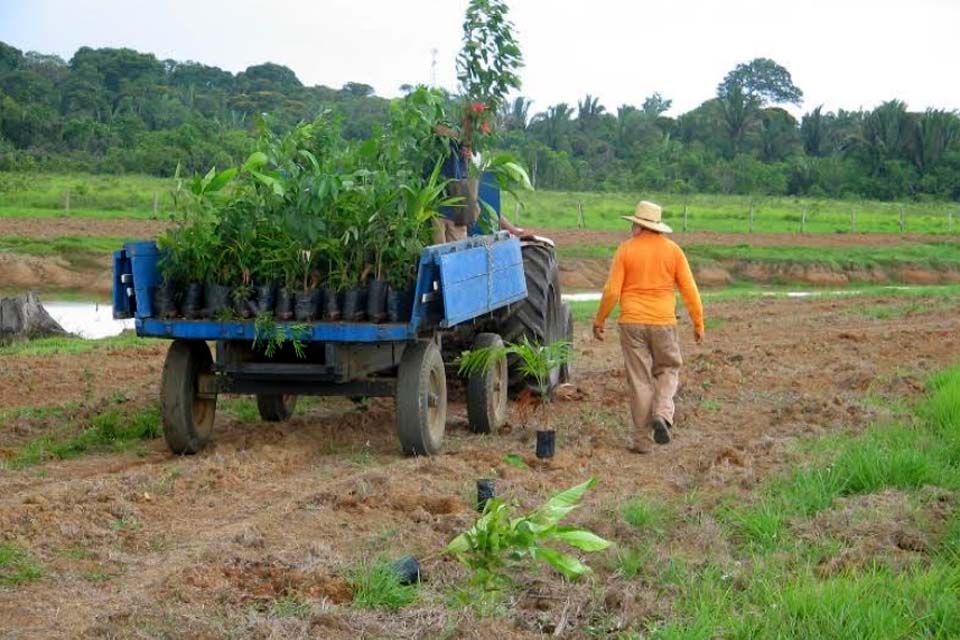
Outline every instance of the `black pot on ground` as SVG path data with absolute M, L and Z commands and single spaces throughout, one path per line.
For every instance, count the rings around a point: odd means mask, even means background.
M 165 282 L 159 286 L 154 288 L 152 301 L 153 307 L 153 316 L 158 318 L 167 319 L 171 319 L 177 317 L 178 313 L 178 301 L 180 297 L 180 290 L 173 283 Z
M 388 287 L 386 281 L 374 279 L 368 283 L 366 313 L 369 321 L 376 323 L 382 322 L 387 318 L 386 307 Z
M 324 318 L 329 321 L 338 321 L 341 317 L 341 312 L 339 302 L 339 295 L 335 288 L 331 287 L 326 287 L 323 291 L 323 302 Z
M 190 283 L 187 287 L 182 306 L 182 312 L 187 319 L 195 319 L 199 318 L 203 315 L 204 295 L 204 288 L 202 284 L 198 283 Z
M 298 292 L 296 295 L 294 315 L 297 321 L 315 321 L 318 316 L 321 291 L 317 289 L 310 289 L 304 292 Z
M 545 459 L 552 458 L 555 453 L 555 430 L 536 430 L 536 457 L 540 459 Z
M 412 311 L 414 291 L 412 286 L 406 289 L 400 290 L 390 287 L 387 294 L 386 307 L 388 321 L 392 323 L 403 322 L 409 322 Z
M 495 479 L 480 479 L 476 481 L 477 495 L 477 502 L 476 507 L 477 511 L 482 513 L 484 510 L 488 501 L 495 496 Z
M 276 318 L 282 321 L 287 321 L 292 320 L 294 316 L 295 294 L 289 291 L 285 288 L 280 288 L 277 294 L 275 309 L 275 314 Z
M 345 321 L 350 322 L 360 322 L 364 320 L 366 316 L 366 287 L 352 287 L 345 292 L 342 310 L 342 316 Z
M 273 313 L 276 304 L 277 290 L 277 286 L 274 282 L 269 284 L 261 285 L 257 286 L 255 291 L 256 297 L 255 310 L 256 314 L 265 314 Z
M 401 585 L 411 585 L 421 581 L 421 564 L 413 555 L 408 555 L 400 558 L 391 564 L 391 569 L 398 578 Z
M 215 318 L 223 313 L 231 307 L 231 296 L 232 290 L 229 286 L 213 284 L 207 284 L 204 288 L 204 304 L 203 315 L 208 318 Z

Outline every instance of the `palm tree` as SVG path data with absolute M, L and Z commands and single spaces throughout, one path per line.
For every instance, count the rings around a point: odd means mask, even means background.
M 525 99 L 523 96 L 519 96 L 514 99 L 512 103 L 505 105 L 504 116 L 504 127 L 509 130 L 517 130 L 522 131 L 526 130 L 528 123 L 529 110 L 533 101 Z
M 721 96 L 717 98 L 720 124 L 729 141 L 732 155 L 736 155 L 741 149 L 742 143 L 748 132 L 754 128 L 760 118 L 760 103 L 758 99 L 746 93 L 739 86 L 734 85 Z
M 804 115 L 801 124 L 800 130 L 805 152 L 808 156 L 814 156 L 818 157 L 822 155 L 825 135 L 824 126 L 824 119 L 822 115 L 822 104 L 811 112 Z
M 899 157 L 909 157 L 910 120 L 905 103 L 898 100 L 891 100 L 880 105 L 865 117 L 859 130 L 850 137 L 848 148 L 851 152 L 858 153 L 867 162 L 872 175 L 877 175 L 884 163 Z
M 555 150 L 559 148 L 565 136 L 570 123 L 570 119 L 573 111 L 567 103 L 559 103 L 559 104 L 549 107 L 547 111 L 537 114 L 533 119 L 532 124 L 541 124 L 544 132 L 544 136 L 546 144 Z
M 945 152 L 955 144 L 960 142 L 960 120 L 956 113 L 940 110 L 929 109 L 923 114 L 918 114 L 911 118 L 911 125 L 909 144 L 912 154 L 912 159 L 918 170 L 922 172 L 926 171 L 939 162 Z
M 599 98 L 587 94 L 583 100 L 578 102 L 578 112 L 577 119 L 581 130 L 585 130 L 596 119 L 605 112 L 605 108 L 599 104 Z

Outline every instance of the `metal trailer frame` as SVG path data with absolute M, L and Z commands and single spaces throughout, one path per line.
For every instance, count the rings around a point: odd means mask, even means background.
M 446 375 L 441 354 L 442 338 L 457 333 L 489 344 L 499 337 L 476 332 L 485 320 L 527 297 L 520 241 L 503 232 L 425 248 L 420 257 L 410 321 L 382 324 L 347 322 L 277 322 L 275 327 L 304 344 L 305 358 L 299 359 L 286 352 L 268 360 L 254 348 L 258 332 L 254 321 L 166 319 L 153 317 L 153 294 L 160 282 L 158 250 L 154 242 L 135 242 L 114 253 L 114 318 L 134 318 L 137 336 L 173 339 L 161 379 L 161 404 L 165 436 L 174 453 L 196 453 L 209 441 L 218 394 L 256 394 L 262 418 L 277 421 L 289 417 L 297 396 L 394 396 L 397 402 L 397 427 L 404 452 L 429 455 L 440 448 L 446 416 Z M 486 414 L 470 421 L 475 431 L 488 431 L 504 421 L 508 381 L 505 361 L 468 386 L 469 404 L 490 409 Z M 216 342 L 215 357 L 211 358 L 207 342 Z

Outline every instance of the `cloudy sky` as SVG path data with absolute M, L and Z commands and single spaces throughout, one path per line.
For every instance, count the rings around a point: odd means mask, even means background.
M 956 66 L 960 60 L 960 0 L 723 0 L 510 0 L 511 12 L 526 59 L 523 94 L 533 99 L 535 112 L 562 100 L 572 104 L 589 92 L 610 110 L 623 103 L 638 105 L 655 90 L 674 100 L 673 113 L 684 112 L 712 96 L 719 81 L 734 65 L 756 57 L 770 57 L 786 67 L 805 94 L 804 111 L 823 103 L 828 109 L 870 107 L 896 96 L 913 108 L 960 108 L 960 83 Z M 79 46 L 129 47 L 165 58 L 200 61 L 235 72 L 266 60 L 290 66 L 304 83 L 338 87 L 351 80 L 371 84 L 379 95 L 396 96 L 400 85 L 432 82 L 432 51 L 436 49 L 436 83 L 455 89 L 454 61 L 459 45 L 465 0 L 118 0 L 0 0 L 0 40 L 19 48 L 59 54 L 67 60 Z

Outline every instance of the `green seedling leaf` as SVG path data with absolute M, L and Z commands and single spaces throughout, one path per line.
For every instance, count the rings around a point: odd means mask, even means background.
M 503 462 L 510 465 L 520 469 L 527 469 L 529 468 L 524 459 L 520 456 L 516 454 L 508 454 L 503 457 Z
M 264 166 L 268 163 L 268 158 L 266 154 L 261 151 L 256 151 L 251 154 L 243 165 L 243 170 L 250 171 L 256 170 Z
M 593 552 L 605 550 L 611 546 L 610 542 L 591 532 L 586 530 L 572 527 L 558 527 L 554 535 L 556 539 L 576 548 L 589 552 Z
M 237 170 L 234 166 L 215 175 L 206 186 L 205 193 L 211 193 L 220 191 L 236 174 Z
M 592 478 L 587 481 L 564 491 L 554 496 L 538 510 L 551 522 L 557 522 L 563 518 L 575 509 L 585 493 L 596 484 L 596 479 Z
M 539 558 L 544 560 L 568 579 L 574 580 L 588 573 L 590 569 L 576 558 L 570 555 L 546 547 L 542 547 L 535 550 L 535 555 Z

